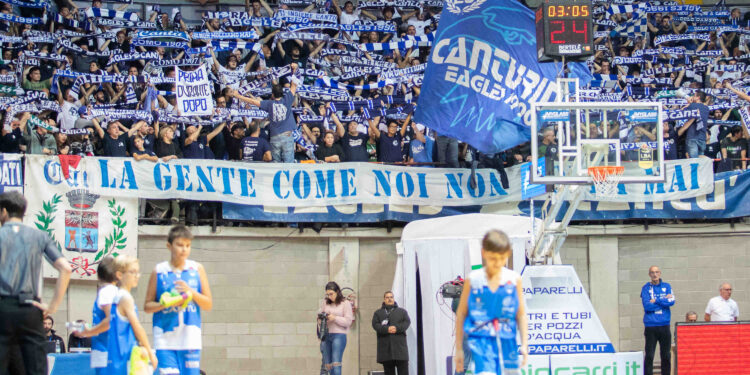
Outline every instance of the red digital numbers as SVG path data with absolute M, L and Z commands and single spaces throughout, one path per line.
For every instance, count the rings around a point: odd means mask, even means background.
M 588 35 L 587 22 L 584 20 L 580 20 L 580 23 L 582 24 L 583 28 L 582 30 L 576 29 L 576 25 L 579 21 L 579 20 L 575 20 L 571 22 L 573 27 L 572 26 L 573 33 L 579 34 L 583 34 L 583 43 L 587 43 L 588 41 Z
M 550 42 L 553 44 L 564 44 L 566 40 L 558 40 L 557 34 L 563 34 L 565 31 L 565 21 L 550 21 Z M 559 30 L 553 30 L 558 28 L 559 26 Z
M 586 20 L 571 20 L 555 20 L 549 22 L 549 39 L 551 44 L 585 44 L 589 42 L 588 26 Z

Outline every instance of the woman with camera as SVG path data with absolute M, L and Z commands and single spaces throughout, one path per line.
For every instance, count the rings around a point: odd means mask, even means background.
M 318 320 L 319 324 L 325 322 L 327 329 L 327 333 L 323 335 L 321 346 L 323 357 L 323 364 L 330 375 L 341 375 L 343 353 L 346 346 L 347 338 L 346 336 L 353 321 L 353 311 L 351 303 L 343 297 L 341 289 L 337 283 L 333 282 L 328 282 L 325 287 L 326 296 L 324 301 L 321 305 L 318 315 Z

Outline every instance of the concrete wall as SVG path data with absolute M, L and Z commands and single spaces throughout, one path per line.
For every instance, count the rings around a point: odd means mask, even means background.
M 750 226 L 742 224 L 731 225 L 719 224 L 702 224 L 698 225 L 674 225 L 652 226 L 647 229 L 642 226 L 600 226 L 570 227 L 570 234 L 561 251 L 563 263 L 573 264 L 600 316 L 616 310 L 620 321 L 609 324 L 602 320 L 617 350 L 622 351 L 642 351 L 645 343 L 643 336 L 643 310 L 640 298 L 640 291 L 643 285 L 649 281 L 648 268 L 653 265 L 661 267 L 663 280 L 670 283 L 674 288 L 676 302 L 672 310 L 672 328 L 677 321 L 684 321 L 685 312 L 696 311 L 701 321 L 709 299 L 717 295 L 719 284 L 726 281 L 732 283 L 734 289 L 732 297 L 739 305 L 741 320 L 747 320 L 750 307 L 750 245 L 747 237 L 750 232 Z M 616 268 L 594 270 L 591 259 L 611 250 L 594 244 L 612 242 L 617 243 Z M 617 274 L 617 285 L 589 282 L 594 271 L 598 273 L 612 272 Z M 597 296 L 616 291 L 618 303 L 608 306 L 597 306 Z
M 277 228 L 225 228 L 214 235 L 206 228 L 197 228 L 191 258 L 203 263 L 207 270 L 214 297 L 214 310 L 204 314 L 204 348 L 202 365 L 211 374 L 316 374 L 321 360 L 314 324 L 315 314 L 330 274 L 345 269 L 357 281 L 360 309 L 356 317 L 356 328 L 348 338 L 347 352 L 358 353 L 355 358 L 344 357 L 354 368 L 345 374 L 367 375 L 367 371 L 381 368 L 375 361 L 375 336 L 370 325 L 372 314 L 381 304 L 383 292 L 390 289 L 396 261 L 395 245 L 400 237 L 398 229 L 389 234 L 383 229 L 356 229 L 300 233 L 296 230 Z M 673 312 L 673 322 L 683 319 L 685 311 L 694 310 L 702 317 L 708 299 L 718 294 L 718 283 L 729 280 L 734 286 L 733 298 L 738 302 L 742 319 L 750 309 L 750 252 L 747 237 L 750 225 L 702 225 L 652 226 L 647 230 L 641 226 L 599 226 L 571 227 L 561 254 L 564 263 L 573 265 L 598 311 L 615 347 L 621 351 L 640 351 L 644 346 L 640 289 L 648 280 L 647 269 L 652 265 L 661 266 L 664 280 L 673 285 L 677 299 Z M 139 253 L 143 275 L 134 298 L 143 302 L 148 273 L 157 262 L 169 258 L 164 245 L 166 227 L 141 227 Z M 89 282 L 73 282 L 64 303 L 54 316 L 57 328 L 64 327 L 63 322 L 82 318 L 90 320 L 96 285 Z M 358 264 L 341 266 L 342 258 L 333 255 L 345 243 L 348 259 L 358 259 Z M 151 315 L 140 313 L 146 331 L 151 332 Z M 53 281 L 46 281 L 45 298 L 51 298 Z M 57 333 L 68 339 L 64 328 Z
M 358 275 L 360 310 L 356 317 L 356 328 L 348 339 L 347 352 L 359 352 L 359 358 L 351 359 L 349 364 L 357 364 L 362 374 L 381 367 L 375 363 L 375 338 L 370 323 L 374 310 L 380 307 L 383 293 L 391 287 L 396 260 L 395 246 L 401 231 L 395 230 L 390 234 L 380 229 L 312 232 L 308 230 L 301 234 L 295 229 L 269 228 L 265 229 L 225 228 L 221 233 L 213 234 L 205 228 L 197 228 L 191 258 L 203 264 L 207 271 L 213 295 L 214 309 L 203 314 L 203 342 L 202 367 L 210 374 L 316 374 L 320 370 L 321 358 L 314 322 L 319 304 L 324 295 L 324 286 L 329 280 L 329 242 L 347 240 L 359 242 L 359 263 L 354 265 Z M 169 254 L 164 245 L 168 227 L 142 227 L 139 239 L 139 259 L 143 275 L 133 296 L 142 308 L 149 275 L 156 263 L 168 259 Z M 96 291 L 96 283 L 78 281 L 71 285 L 65 302 L 54 316 L 59 335 L 67 339 L 64 322 L 79 319 L 90 321 L 92 305 Z M 140 319 L 148 333 L 152 333 L 151 314 L 144 314 L 141 309 Z M 44 291 L 45 299 L 51 298 L 55 280 L 46 280 Z M 346 374 L 357 373 L 356 368 Z

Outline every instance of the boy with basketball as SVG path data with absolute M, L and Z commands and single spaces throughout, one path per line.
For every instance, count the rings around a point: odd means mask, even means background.
M 212 307 L 212 296 L 204 267 L 200 264 L 188 259 L 191 251 L 191 244 L 193 237 L 189 229 L 183 225 L 175 225 L 169 232 L 166 247 L 171 252 L 170 260 L 157 264 L 149 279 L 144 310 L 148 313 L 154 313 L 153 320 L 154 345 L 159 365 L 156 374 L 163 375 L 171 374 L 196 375 L 200 374 L 200 352 L 202 347 L 201 334 L 201 310 L 209 311 Z
M 528 354 L 527 333 L 527 323 L 520 275 L 504 267 L 510 257 L 512 250 L 509 238 L 500 230 L 490 230 L 482 240 L 483 268 L 472 271 L 466 279 L 457 312 L 455 341 L 456 339 L 455 364 L 457 369 L 464 369 L 463 346 L 464 333 L 469 336 L 467 341 L 474 365 L 474 374 L 483 375 L 520 374 L 519 368 L 525 366 Z M 520 351 L 523 355 L 523 363 L 519 363 L 519 348 L 515 338 L 519 330 L 522 344 Z

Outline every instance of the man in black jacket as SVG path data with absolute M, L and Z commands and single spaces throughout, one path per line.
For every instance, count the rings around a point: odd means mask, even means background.
M 384 295 L 384 301 L 381 308 L 374 313 L 372 323 L 372 327 L 377 333 L 377 362 L 383 364 L 385 375 L 408 375 L 408 350 L 406 340 L 406 331 L 410 325 L 410 321 L 407 311 L 397 306 L 392 291 L 387 291 Z

